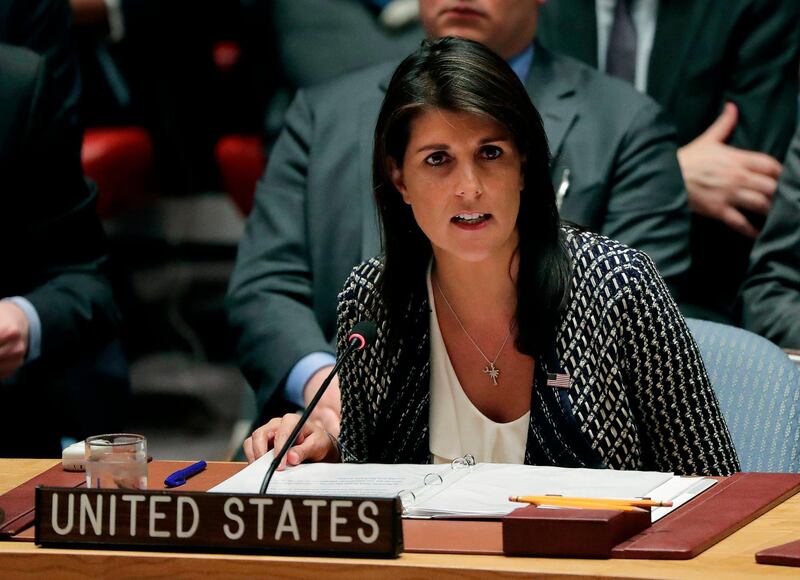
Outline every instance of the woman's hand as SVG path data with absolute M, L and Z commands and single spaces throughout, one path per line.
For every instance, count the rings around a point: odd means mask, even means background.
M 318 424 L 306 423 L 299 433 L 294 446 L 290 448 L 278 467 L 279 471 L 284 469 L 287 465 L 297 465 L 305 461 L 320 462 L 339 462 L 339 453 L 335 438 Z M 300 419 L 300 415 L 289 413 L 280 418 L 273 418 L 266 424 L 254 431 L 252 435 L 245 440 L 243 447 L 249 463 L 251 463 L 272 449 L 280 450 L 286 442 Z

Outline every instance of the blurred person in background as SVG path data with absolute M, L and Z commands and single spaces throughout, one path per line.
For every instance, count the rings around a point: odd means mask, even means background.
M 68 407 L 63 404 L 65 393 L 55 390 L 63 375 L 83 358 L 90 358 L 116 334 L 120 322 L 109 282 L 103 271 L 106 254 L 105 238 L 94 208 L 96 195 L 83 178 L 80 165 L 78 134 L 70 124 L 70 116 L 43 58 L 26 49 L 0 43 L 0 173 L 3 179 L 2 194 L 4 225 L 0 233 L 0 242 L 6 250 L 4 273 L 0 280 L 0 395 L 5 412 L 0 427 L 0 456 L 58 457 Z M 97 388 L 110 388 L 114 385 L 101 385 Z M 94 408 L 99 414 L 108 410 Z
M 800 47 L 800 3 L 792 0 L 548 0 L 541 13 L 540 40 L 545 46 L 578 59 L 629 82 L 661 104 L 677 128 L 680 147 L 678 155 L 693 214 L 692 239 L 692 267 L 683 309 L 687 315 L 727 322 L 736 322 L 735 300 L 747 268 L 750 249 L 768 214 L 796 118 L 798 54 Z
M 50 87 L 57 95 L 58 100 L 62 103 L 66 128 L 71 131 L 80 131 L 79 104 L 82 89 L 79 68 L 79 61 L 76 54 L 71 26 L 71 15 L 69 2 L 65 0 L 0 0 L 0 42 L 11 45 L 25 47 L 42 56 L 47 60 L 51 78 Z
M 279 88 L 268 108 L 266 120 L 266 143 L 271 147 L 283 127 L 283 118 L 296 90 L 329 81 L 360 68 L 393 60 L 398 61 L 415 49 L 424 36 L 418 17 L 418 5 L 416 0 L 273 0 L 271 4 L 271 18 L 279 64 Z
M 750 270 L 742 290 L 743 326 L 766 337 L 784 348 L 800 350 L 800 129 L 799 125 L 787 154 L 770 213 L 752 251 Z
M 0 385 L 5 413 L 0 431 L 2 456 L 58 456 L 63 436 L 81 438 L 99 430 L 120 429 L 120 405 L 128 393 L 127 369 L 111 341 L 119 331 L 120 319 L 107 275 L 107 243 L 95 211 L 96 189 L 83 176 L 80 159 L 82 133 L 79 120 L 80 76 L 72 42 L 68 0 L 0 0 L 0 42 L 3 46 L 0 67 L 0 168 L 4 223 L 0 240 L 6 250 L 5 271 L 0 280 Z

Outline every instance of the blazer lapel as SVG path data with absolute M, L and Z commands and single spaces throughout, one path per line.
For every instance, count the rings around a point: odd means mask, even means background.
M 368 100 L 362 104 L 358 122 L 359 144 L 359 196 L 362 217 L 361 224 L 361 262 L 382 252 L 381 245 L 378 215 L 372 189 L 372 167 L 374 132 L 380 105 Z M 389 76 L 380 81 L 380 94 L 382 99 L 388 85 Z
M 430 342 L 429 325 L 430 307 L 424 286 L 414 293 L 408 308 L 408 326 L 405 330 L 400 347 L 389 360 L 389 364 L 377 370 L 391 377 L 390 388 L 379 412 L 383 419 L 378 426 L 375 436 L 379 448 L 375 454 L 382 462 L 419 463 L 429 463 L 430 365 Z
M 577 105 L 575 96 L 577 83 L 575 76 L 576 71 L 569 68 L 559 67 L 552 54 L 537 43 L 535 50 L 534 61 L 526 83 L 526 87 L 533 103 L 541 114 L 553 161 L 552 166 L 556 167 L 564 140 L 577 116 Z
M 716 3 L 693 0 L 661 0 L 658 7 L 657 24 L 648 70 L 648 78 L 647 93 L 661 104 L 663 108 L 669 108 L 679 86 L 678 80 L 684 67 L 691 65 L 686 56 L 702 26 L 709 21 L 706 13 L 712 8 L 722 10 L 722 7 L 717 8 Z

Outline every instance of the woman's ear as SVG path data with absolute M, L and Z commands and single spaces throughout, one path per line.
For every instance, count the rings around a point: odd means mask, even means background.
M 519 191 L 523 191 L 525 187 L 525 174 L 526 162 L 527 158 L 524 154 L 521 158 L 520 169 L 520 180 Z
M 402 168 L 400 168 L 395 160 L 396 159 L 389 157 L 389 166 L 391 181 L 396 190 L 400 192 L 405 203 L 411 205 L 408 196 L 407 189 L 404 182 Z

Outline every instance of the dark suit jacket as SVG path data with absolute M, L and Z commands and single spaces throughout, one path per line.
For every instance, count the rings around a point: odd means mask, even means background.
M 745 327 L 766 337 L 783 347 L 800 349 L 800 128 L 798 128 L 787 155 L 783 171 L 768 219 L 754 246 L 751 258 L 751 267 L 742 291 L 743 313 L 742 319 Z
M 782 161 L 796 120 L 798 53 L 800 46 L 800 2 L 781 0 L 660 0 L 656 30 L 648 72 L 648 94 L 661 104 L 677 128 L 680 145 L 685 144 L 701 134 L 718 116 L 725 102 L 734 101 L 739 109 L 739 123 L 729 142 L 733 146 L 767 153 Z M 736 294 L 745 272 L 752 241 L 737 234 L 718 221 L 696 216 L 693 221 L 692 264 L 688 301 L 726 317 L 731 317 Z M 555 0 L 545 4 L 541 10 L 538 33 L 542 44 L 597 67 L 597 32 L 594 0 Z M 760 226 L 761 220 L 753 216 L 753 222 Z
M 78 107 L 81 91 L 81 84 L 78 59 L 73 49 L 70 26 L 72 18 L 69 0 L 0 0 L 0 43 L 25 47 L 46 58 L 51 79 L 49 84 L 50 88 L 59 94 L 69 125 L 76 130 L 79 126 Z
M 416 22 L 398 30 L 389 30 L 380 23 L 375 10 L 371 9 L 364 0 L 274 0 L 272 11 L 275 24 L 276 40 L 283 72 L 290 86 L 297 88 L 307 87 L 336 79 L 349 72 L 369 66 L 401 58 L 418 47 L 424 36 L 421 26 Z
M 2 388 L 4 408 L 18 411 L 5 413 L 0 425 L 0 455 L 43 453 L 43 439 L 52 444 L 55 434 L 48 420 L 55 410 L 46 404 L 48 399 L 41 391 L 50 378 L 57 375 L 79 356 L 92 351 L 112 337 L 120 321 L 110 286 L 102 270 L 106 255 L 106 241 L 95 211 L 95 195 L 83 178 L 80 162 L 80 135 L 68 121 L 68 108 L 57 91 L 53 90 L 43 59 L 26 49 L 0 44 L 0 199 L 4 219 L 0 234 L 0 245 L 3 249 L 3 273 L 0 277 L 0 297 L 20 295 L 28 299 L 37 310 L 42 326 L 41 357 L 25 366 Z M 30 419 L 35 412 L 38 420 Z
M 277 390 L 294 364 L 312 351 L 334 351 L 336 296 L 352 267 L 381 251 L 371 184 L 372 146 L 375 122 L 394 64 L 386 64 L 346 76 L 336 82 L 299 92 L 287 115 L 286 128 L 273 150 L 240 246 L 228 298 L 229 320 L 236 334 L 241 367 L 263 405 Z M 674 130 L 663 121 L 658 105 L 623 83 L 606 77 L 572 59 L 555 56 L 538 46 L 526 88 L 542 115 L 555 161 L 552 174 L 557 186 L 566 167 L 570 168 L 572 184 L 561 209 L 564 217 L 650 253 L 663 275 L 677 287 L 688 266 L 688 208 L 675 153 Z
M 296 90 L 336 79 L 343 75 L 366 67 L 400 59 L 418 47 L 425 34 L 417 21 L 397 30 L 389 30 L 378 21 L 377 8 L 371 8 L 365 0 L 274 0 L 271 4 L 271 20 L 274 25 L 274 38 L 279 74 L 269 74 L 273 78 L 279 78 L 276 92 L 268 107 L 265 122 L 265 139 L 268 146 L 273 144 L 283 127 L 283 118 Z

